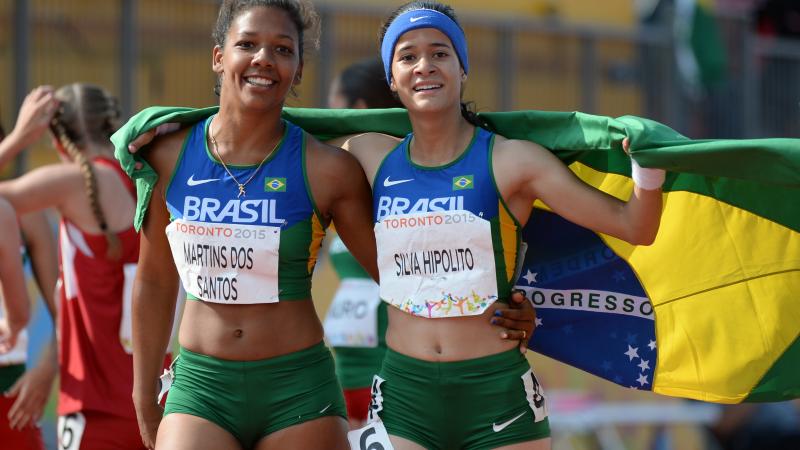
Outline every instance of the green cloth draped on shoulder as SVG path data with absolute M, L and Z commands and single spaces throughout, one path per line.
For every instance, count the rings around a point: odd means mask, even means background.
M 800 140 L 791 139 L 721 140 L 690 140 L 664 125 L 650 120 L 632 116 L 615 118 L 570 112 L 521 111 L 481 114 L 496 132 L 509 138 L 531 140 L 549 149 L 566 163 L 586 159 L 593 160 L 596 164 L 603 158 L 616 161 L 605 170 L 622 174 L 630 173 L 626 163 L 617 156 L 591 155 L 599 152 L 608 155 L 620 153 L 622 140 L 627 136 L 631 139 L 631 153 L 640 165 L 712 177 L 721 177 L 769 185 L 778 190 L 781 186 L 794 190 L 800 188 Z M 174 107 L 150 107 L 135 115 L 111 137 L 116 155 L 125 171 L 136 181 L 138 198 L 135 227 L 140 228 L 157 175 L 142 159 L 127 152 L 127 144 L 140 134 L 163 123 L 172 122 L 192 124 L 217 112 L 218 107 L 198 109 Z M 377 110 L 348 110 L 285 108 L 283 116 L 323 141 L 343 135 L 373 131 L 402 136 L 412 131 L 406 111 L 401 109 Z M 137 161 L 144 163 L 140 169 L 134 168 Z

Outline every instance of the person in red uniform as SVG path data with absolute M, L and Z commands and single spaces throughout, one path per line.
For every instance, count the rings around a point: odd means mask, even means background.
M 64 163 L 40 167 L 16 179 L 0 183 L 0 196 L 5 197 L 20 214 L 53 206 L 61 213 L 60 237 L 59 344 L 60 386 L 58 404 L 58 444 L 60 449 L 142 449 L 132 401 L 132 367 L 130 327 L 130 296 L 139 248 L 139 239 L 132 226 L 135 202 L 134 186 L 113 158 L 109 137 L 116 130 L 119 113 L 116 100 L 102 88 L 86 84 L 70 84 L 52 93 L 59 106 L 50 124 L 54 144 Z
M 30 316 L 30 304 L 26 289 L 20 252 L 21 244 L 19 223 L 14 210 L 4 199 L 0 198 L 0 226 L 5 236 L 0 241 L 0 313 L 0 391 L 5 392 L 21 377 L 25 370 L 27 339 L 25 328 Z M 41 431 L 37 426 L 15 428 L 7 418 L 16 398 L 4 394 L 0 399 L 0 442 L 9 448 L 25 450 L 36 450 L 43 449 Z
M 21 331 L 13 347 L 0 349 L 0 412 L 0 441 L 6 447 L 21 450 L 44 450 L 43 436 L 38 421 L 42 414 L 58 369 L 56 358 L 55 335 L 35 366 L 27 368 L 27 331 Z M 25 306 L 29 305 L 21 262 L 30 261 L 33 274 L 51 317 L 55 317 L 54 291 L 57 275 L 57 253 L 55 240 L 44 212 L 35 212 L 18 218 L 12 206 L 5 199 L 0 199 L 2 206 L 0 229 L 4 231 L 4 238 L 0 243 L 3 265 L 0 269 L 4 301 L 23 300 Z M 14 158 L 21 148 L 40 136 L 47 128 L 57 105 L 50 89 L 42 88 L 34 91 L 27 97 L 19 110 L 15 128 L 7 141 L 4 129 L 0 128 L 0 170 Z M 22 233 L 22 248 L 18 235 L 17 229 Z

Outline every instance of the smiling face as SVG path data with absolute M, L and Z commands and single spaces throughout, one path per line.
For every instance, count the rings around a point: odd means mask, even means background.
M 298 31 L 287 12 L 279 8 L 271 7 L 254 7 L 239 14 L 232 22 L 226 36 L 224 47 L 214 46 L 212 69 L 221 77 L 221 103 L 232 101 L 250 108 L 261 109 L 268 109 L 282 106 L 291 87 L 299 83 L 302 71 L 302 63 L 300 59 L 300 44 Z
M 422 28 L 404 33 L 397 42 L 393 55 L 391 89 L 397 93 L 405 107 L 410 111 L 436 112 L 452 108 L 460 109 L 461 90 L 464 73 L 450 39 L 442 32 L 434 28 Z

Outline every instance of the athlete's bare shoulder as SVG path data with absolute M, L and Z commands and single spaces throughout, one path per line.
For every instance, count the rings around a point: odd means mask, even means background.
M 494 152 L 502 157 L 507 158 L 524 157 L 522 158 L 538 157 L 545 153 L 550 153 L 547 149 L 536 143 L 528 140 L 510 139 L 500 135 L 495 135 Z
M 498 135 L 495 139 L 494 149 L 492 157 L 493 171 L 499 190 L 507 202 L 511 202 L 521 193 L 529 204 L 528 198 L 534 195 L 530 189 L 539 179 L 551 173 L 558 172 L 563 167 L 563 163 L 551 152 L 537 143 L 525 140 L 509 139 Z
M 362 168 L 354 155 L 340 148 L 319 141 L 312 136 L 307 135 L 306 142 L 306 170 L 309 186 L 316 203 L 323 215 L 328 216 L 336 201 L 354 196 L 361 196 L 369 200 L 369 188 Z
M 560 160 L 551 152 L 542 146 L 534 142 L 525 140 L 511 139 L 498 135 L 496 135 L 493 154 L 493 163 L 496 172 L 501 170 L 507 173 L 520 172 L 537 172 L 541 170 L 545 170 L 553 164 L 561 164 Z
M 357 157 L 362 153 L 372 153 L 383 150 L 387 152 L 396 146 L 402 139 L 390 135 L 374 132 L 367 132 L 358 134 L 346 135 L 327 141 L 328 144 L 340 147 L 355 154 Z
M 342 148 L 353 154 L 361 165 L 366 175 L 368 180 L 372 180 L 380 164 L 384 159 L 388 153 L 392 151 L 403 139 L 380 133 L 369 132 L 350 136 L 340 143 Z
M 358 163 L 354 155 L 347 151 L 339 147 L 322 142 L 307 133 L 306 137 L 307 167 L 326 172 L 334 172 L 345 169 L 351 170 L 354 168 L 360 170 Z
M 387 153 L 397 145 L 402 139 L 387 134 L 371 132 L 349 136 L 343 143 L 342 148 L 357 154 L 365 152 L 382 152 Z
M 159 184 L 164 184 L 168 182 L 176 165 L 186 139 L 193 127 L 186 127 L 174 132 L 158 136 L 148 145 L 139 152 L 145 160 L 150 164 L 159 176 Z

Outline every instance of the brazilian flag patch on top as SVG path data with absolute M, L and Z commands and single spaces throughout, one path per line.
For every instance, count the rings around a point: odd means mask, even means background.
M 286 192 L 286 178 L 269 177 L 265 179 L 265 192 Z
M 456 190 L 473 189 L 474 185 L 473 180 L 473 175 L 463 175 L 461 176 L 457 176 L 453 178 L 452 190 Z

